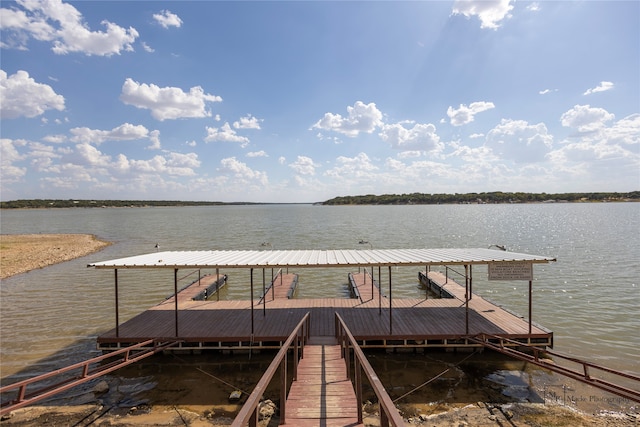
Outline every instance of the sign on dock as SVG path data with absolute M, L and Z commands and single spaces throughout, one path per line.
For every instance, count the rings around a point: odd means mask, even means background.
M 533 280 L 533 263 L 529 262 L 490 262 L 488 265 L 488 280 L 525 280 L 529 281 Z

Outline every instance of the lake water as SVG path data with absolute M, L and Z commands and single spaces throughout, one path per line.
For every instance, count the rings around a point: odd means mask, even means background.
M 640 365 L 640 203 L 590 203 L 584 204 L 373 206 L 346 206 L 276 205 L 149 208 L 68 209 L 1 211 L 1 233 L 91 233 L 114 244 L 97 254 L 2 280 L 0 291 L 1 376 L 28 376 L 95 355 L 95 336 L 114 326 L 113 271 L 86 268 L 87 263 L 153 252 L 157 243 L 161 250 L 255 249 L 373 249 L 505 246 L 511 251 L 556 257 L 557 263 L 534 265 L 533 320 L 554 332 L 555 350 L 635 373 Z M 173 271 L 120 271 L 120 316 L 121 322 L 167 297 L 173 291 Z M 528 282 L 486 281 L 486 268 L 473 267 L 474 292 L 526 316 Z M 300 269 L 300 297 L 345 296 L 347 270 Z M 394 298 L 423 296 L 417 281 L 418 268 L 400 268 L 393 272 Z M 247 298 L 248 274 L 240 270 L 228 271 L 230 282 L 222 298 Z

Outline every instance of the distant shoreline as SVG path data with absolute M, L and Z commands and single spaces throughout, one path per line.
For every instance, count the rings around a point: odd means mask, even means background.
M 0 209 L 46 209 L 69 208 L 125 208 L 223 206 L 280 205 L 329 205 L 333 206 L 342 205 L 427 205 L 450 204 L 517 204 L 540 203 L 588 203 L 611 202 L 640 202 L 640 191 L 633 191 L 624 193 L 618 192 L 542 193 L 504 192 L 493 192 L 454 194 L 428 194 L 424 193 L 342 196 L 319 202 L 282 203 L 260 202 L 183 201 L 171 200 L 93 200 L 70 199 L 66 200 L 56 199 L 26 199 L 0 202 Z

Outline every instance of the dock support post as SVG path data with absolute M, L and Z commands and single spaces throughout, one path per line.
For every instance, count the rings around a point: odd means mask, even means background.
M 220 294 L 219 296 L 220 288 L 220 281 L 219 283 L 220 277 L 219 272 L 219 268 L 216 268 L 216 289 L 217 301 L 220 301 Z
M 262 291 L 263 299 L 263 317 L 266 317 L 266 282 L 265 284 L 266 276 L 265 277 L 266 272 L 264 268 L 262 270 L 262 277 L 263 293 Z
M 251 295 L 250 299 L 251 299 L 250 303 L 251 309 L 251 334 L 253 337 L 254 331 L 254 312 L 253 297 L 254 291 L 253 272 L 253 268 L 251 268 L 250 271 L 250 289 Z
M 532 282 L 533 281 L 529 280 L 529 287 L 528 291 L 529 297 L 529 311 L 528 315 L 529 319 L 529 326 L 528 324 L 529 335 L 531 335 L 532 331 Z
M 178 270 L 176 267 L 174 270 L 174 296 L 175 318 L 175 337 L 179 337 L 178 328 L 178 284 L 177 286 L 178 280 Z
M 119 337 L 119 312 L 118 291 L 118 269 L 114 269 L 115 281 L 115 320 L 116 324 L 115 329 L 115 333 L 116 337 Z
M 389 268 L 389 304 L 390 302 L 389 309 L 389 332 L 391 336 L 392 334 L 392 283 L 392 269 L 390 265 Z
M 469 289 L 470 299 L 474 298 L 473 297 L 473 290 L 472 271 L 472 265 L 469 265 Z
M 469 266 L 465 264 L 465 319 L 465 328 L 466 334 L 469 334 L 469 277 L 468 272 Z

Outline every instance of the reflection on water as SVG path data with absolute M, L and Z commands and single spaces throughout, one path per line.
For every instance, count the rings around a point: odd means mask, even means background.
M 640 238 L 640 203 L 620 204 L 453 205 L 431 206 L 350 206 L 340 207 L 291 205 L 118 209 L 86 209 L 2 211 L 2 233 L 91 233 L 115 243 L 97 254 L 3 280 L 0 289 L 1 377 L 22 372 L 22 376 L 45 371 L 74 359 L 86 359 L 94 348 L 94 337 L 114 326 L 113 271 L 85 268 L 91 262 L 153 252 L 157 243 L 161 250 L 252 249 L 332 249 L 478 247 L 500 244 L 512 251 L 557 257 L 558 263 L 535 266 L 533 320 L 554 331 L 556 350 L 582 356 L 616 368 L 636 371 L 639 364 L 640 296 Z M 124 270 L 119 272 L 120 322 L 165 299 L 173 290 L 173 271 Z M 521 314 L 527 314 L 527 282 L 487 282 L 485 268 L 473 267 L 474 292 Z M 300 269 L 298 298 L 346 297 L 347 269 Z M 394 298 L 422 296 L 415 268 L 393 269 Z M 229 283 L 220 298 L 248 299 L 249 272 L 245 270 L 223 271 L 229 275 Z M 260 271 L 255 292 L 260 295 L 262 275 Z M 264 272 L 268 282 L 271 271 Z M 188 284 L 192 276 L 179 286 Z

